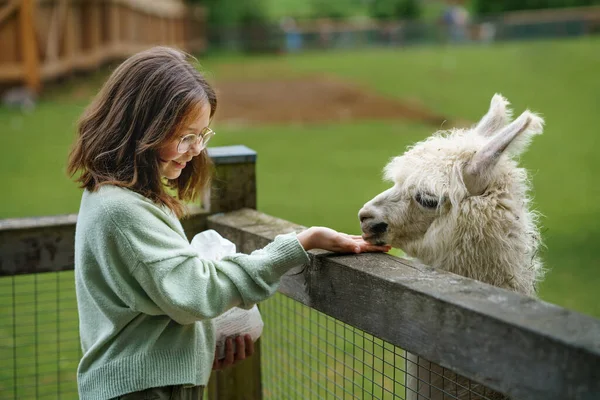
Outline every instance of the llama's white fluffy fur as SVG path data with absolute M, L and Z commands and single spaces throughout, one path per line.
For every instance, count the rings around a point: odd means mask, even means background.
M 537 214 L 530 209 L 530 188 L 527 171 L 517 165 L 517 157 L 525 151 L 533 135 L 542 133 L 543 119 L 527 110 L 512 122 L 507 100 L 497 93 L 492 99 L 488 113 L 472 128 L 439 132 L 409 148 L 403 155 L 392 159 L 385 169 L 385 178 L 393 182 L 393 187 L 377 196 L 366 204 L 359 213 L 363 235 L 367 240 L 377 243 L 387 243 L 399 248 L 425 264 L 534 297 L 537 284 L 543 276 L 543 267 L 537 253 L 540 243 Z M 427 392 L 423 398 L 443 398 Z M 417 395 L 406 393 L 412 399 Z

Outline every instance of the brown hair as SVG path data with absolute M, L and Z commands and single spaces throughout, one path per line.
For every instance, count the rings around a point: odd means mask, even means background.
M 184 208 L 179 200 L 185 201 L 197 199 L 210 180 L 212 163 L 205 149 L 190 162 L 177 179 L 167 181 L 167 185 L 177 193 L 177 198 L 168 194 L 159 171 L 158 151 L 163 146 L 193 118 L 201 107 L 208 102 L 211 108 L 210 119 L 214 116 L 217 104 L 216 94 L 208 82 L 189 61 L 190 57 L 185 53 L 166 47 L 155 47 L 130 57 L 115 69 L 97 96 L 83 114 L 78 123 L 78 136 L 69 157 L 67 171 L 70 176 L 81 170 L 81 174 L 76 180 L 84 188 L 94 192 L 100 185 L 110 184 L 127 188 L 173 210 L 178 217 L 182 217 Z

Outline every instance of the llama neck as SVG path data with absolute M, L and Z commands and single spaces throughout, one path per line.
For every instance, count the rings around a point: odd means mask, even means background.
M 539 235 L 532 215 L 523 210 L 514 211 L 504 208 L 496 208 L 495 212 L 487 214 L 487 218 L 477 217 L 461 214 L 456 217 L 462 220 L 446 225 L 447 229 L 440 229 L 428 238 L 426 237 L 422 244 L 407 252 L 419 259 L 424 263 L 456 274 L 531 296 L 535 295 L 535 286 L 541 275 L 541 264 L 537 254 L 539 243 Z
M 530 245 L 514 240 L 507 240 L 500 242 L 482 241 L 478 243 L 462 242 L 452 251 L 434 261 L 434 266 L 456 274 L 527 295 L 535 295 L 536 273 L 540 266 L 539 261 Z

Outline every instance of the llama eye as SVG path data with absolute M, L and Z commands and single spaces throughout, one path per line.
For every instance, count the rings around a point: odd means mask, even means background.
M 439 202 L 437 198 L 431 195 L 430 195 L 418 193 L 415 196 L 415 201 L 425 208 L 434 209 L 438 207 Z

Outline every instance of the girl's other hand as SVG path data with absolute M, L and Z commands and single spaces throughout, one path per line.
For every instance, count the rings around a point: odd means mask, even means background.
M 232 338 L 227 338 L 225 344 L 225 357 L 218 361 L 216 354 L 213 363 L 213 370 L 221 370 L 234 365 L 251 356 L 254 352 L 254 343 L 250 335 L 243 336 L 239 336 L 234 339 Z M 235 344 L 234 346 L 233 340 L 235 340 Z
M 306 251 L 317 248 L 334 252 L 349 253 L 376 252 L 388 252 L 392 247 L 387 245 L 381 246 L 374 245 L 367 242 L 360 236 L 356 236 L 338 232 L 332 229 L 323 227 L 312 227 L 296 235 L 298 239 Z

